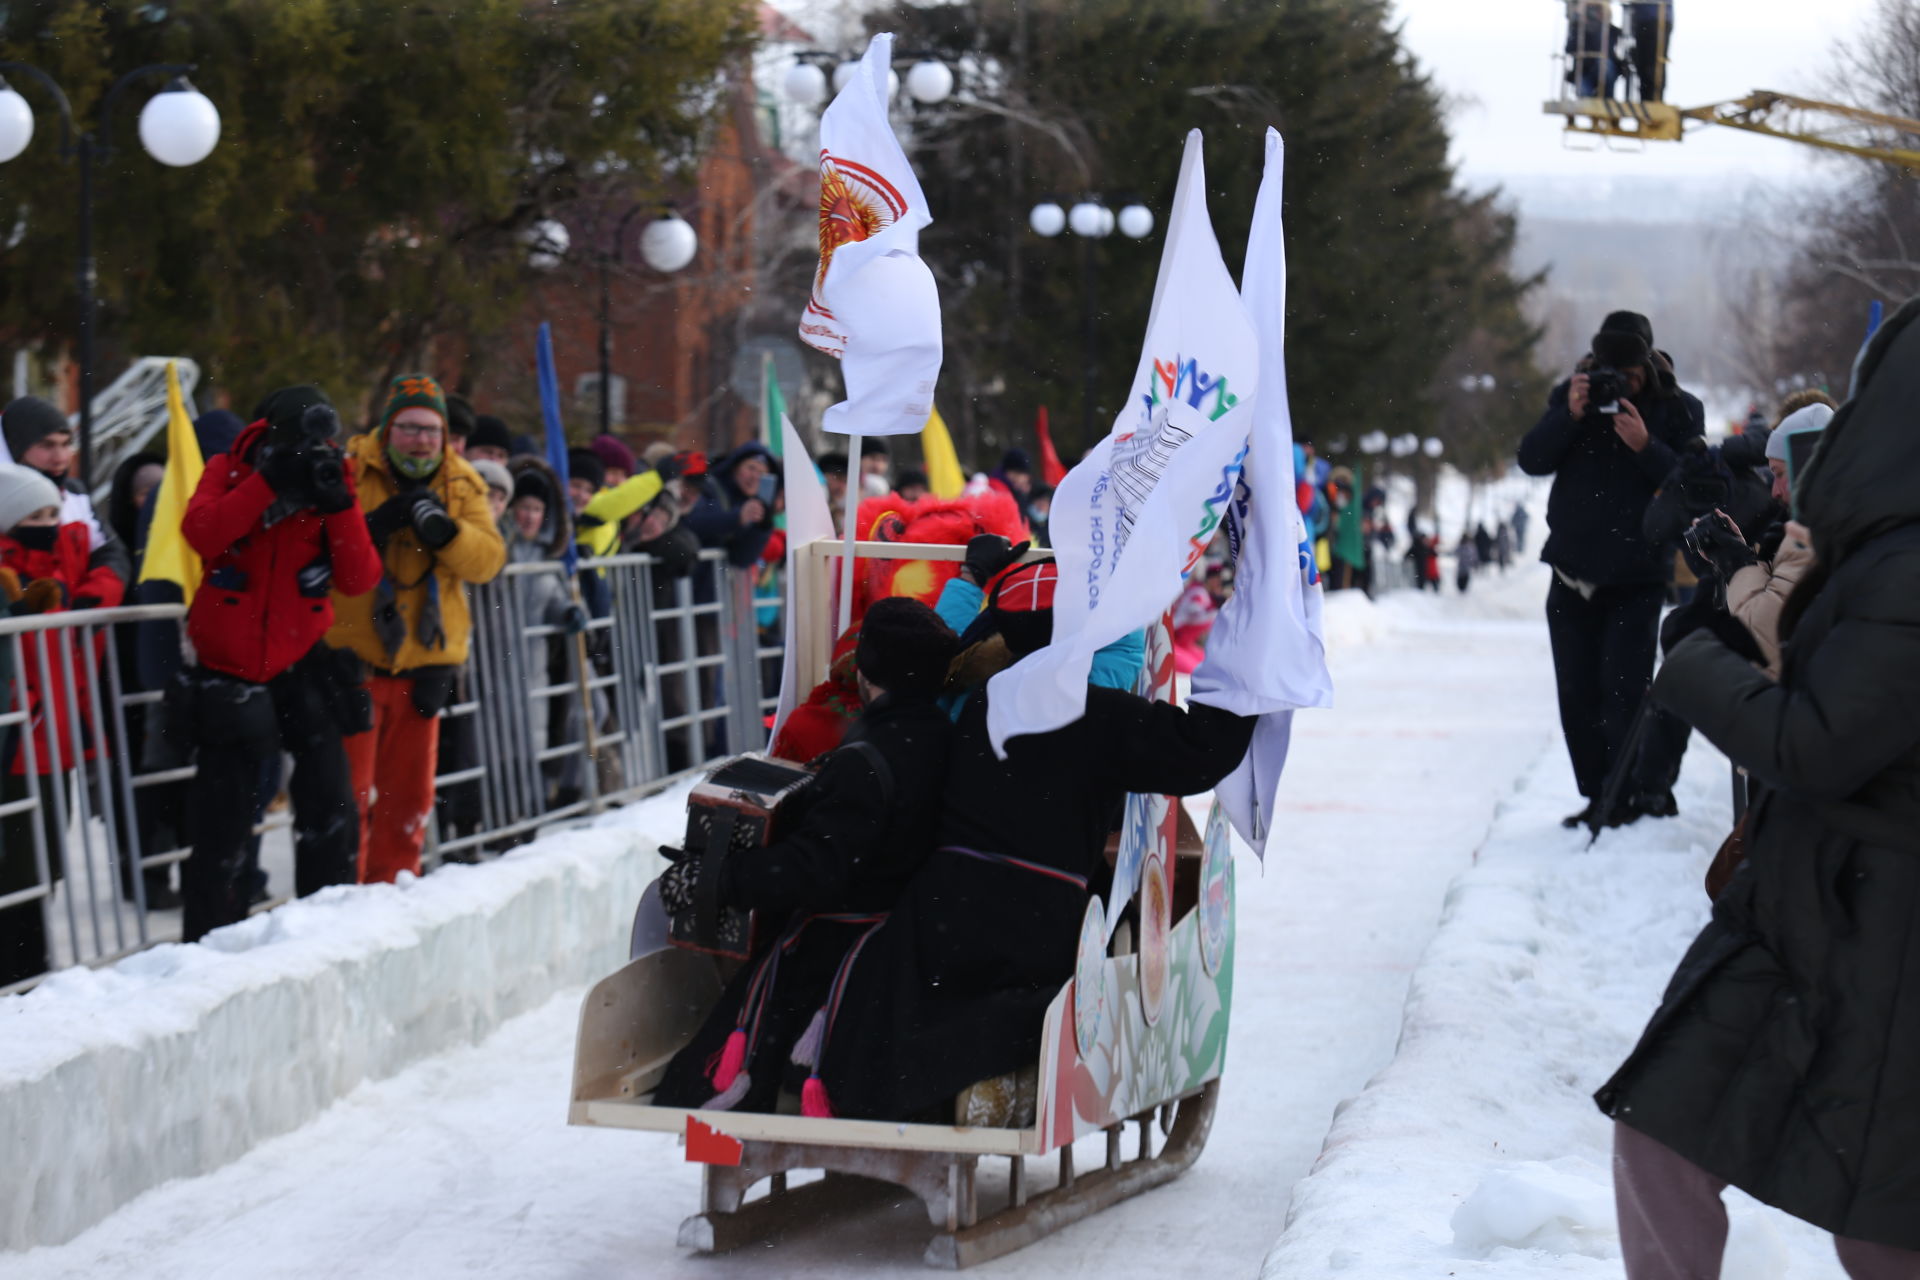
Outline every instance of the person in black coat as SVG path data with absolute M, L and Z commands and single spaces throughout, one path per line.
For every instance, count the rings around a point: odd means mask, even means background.
M 1091 883 L 1109 874 L 1103 851 L 1127 792 L 1185 795 L 1207 791 L 1240 764 L 1256 721 L 1198 703 L 1186 709 L 1102 687 L 1088 688 L 1085 715 L 1063 729 L 1009 740 L 1006 760 L 997 759 L 987 736 L 988 688 L 983 685 L 970 696 L 959 718 L 931 857 L 915 876 L 889 918 L 854 955 L 830 1013 L 816 1075 L 822 1086 L 807 1113 L 904 1120 L 951 1104 L 958 1092 L 979 1081 L 1033 1066 L 1038 1057 L 1045 1011 L 1072 973 Z M 1048 643 L 1055 565 L 1043 561 L 1009 573 L 994 595 L 998 629 L 1016 658 Z
M 1864 353 L 1853 399 L 1837 414 L 1798 490 L 1819 562 L 1785 607 L 1785 664 L 1778 684 L 1706 629 L 1677 646 L 1655 683 L 1654 695 L 1747 769 L 1765 790 L 1747 816 L 1747 857 L 1716 902 L 1713 917 L 1688 951 L 1636 1049 L 1595 1099 L 1616 1122 L 1616 1188 L 1628 1277 L 1716 1276 L 1727 1227 L 1718 1192 L 1727 1183 L 1836 1235 L 1842 1262 L 1854 1277 L 1920 1276 L 1920 804 L 1920 429 L 1920 298 L 1886 323 Z
M 1752 544 L 1786 516 L 1786 509 L 1772 499 L 1765 455 L 1765 430 L 1731 438 L 1718 447 L 1709 447 L 1702 436 L 1689 442 L 1675 468 L 1648 504 L 1642 527 L 1647 540 L 1669 557 L 1678 547 L 1699 581 L 1691 599 L 1669 612 L 1659 627 L 1660 652 L 1669 655 L 1678 643 L 1703 626 L 1715 628 L 1726 643 L 1755 662 L 1764 661 L 1760 650 L 1744 627 L 1726 612 L 1725 584 L 1732 574 L 1719 566 L 1755 562 Z M 1673 816 L 1679 811 L 1672 793 L 1692 730 L 1682 719 L 1653 705 L 1626 803 L 1641 816 Z M 1702 520 L 1711 525 L 1703 542 L 1700 531 L 1689 541 L 1688 531 Z M 1726 549 L 1714 535 L 1726 531 Z
M 758 912 L 761 936 L 768 939 L 735 977 L 693 1041 L 673 1059 L 654 1097 L 654 1105 L 773 1111 L 784 1082 L 803 1087 L 805 1073 L 788 1060 L 822 1005 L 845 956 L 882 919 L 929 851 L 952 735 L 951 723 L 936 701 L 959 640 L 928 606 L 909 599 L 888 598 L 875 602 L 862 621 L 856 659 L 865 707 L 839 747 L 825 756 L 815 779 L 791 803 L 798 806 L 786 835 L 760 852 L 730 858 L 721 870 L 720 903 Z M 685 857 L 661 878 L 662 903 L 673 914 L 689 909 L 699 860 Z
M 773 497 L 778 488 L 778 467 L 766 446 L 756 441 L 742 445 L 722 457 L 712 468 L 700 496 L 683 518 L 705 547 L 726 549 L 729 563 L 738 568 L 753 568 L 772 533 L 774 514 Z
M 1605 319 L 1577 373 L 1552 389 L 1547 410 L 1518 446 L 1518 465 L 1529 475 L 1554 477 L 1547 513 L 1549 533 L 1540 558 L 1555 570 L 1546 605 L 1562 726 L 1577 785 L 1589 806 L 1565 821 L 1571 827 L 1587 821 L 1630 731 L 1631 721 L 1651 678 L 1665 573 L 1659 550 L 1644 538 L 1642 526 L 1649 499 L 1675 468 L 1678 450 L 1705 431 L 1701 402 L 1678 388 L 1669 363 L 1653 346 L 1651 325 L 1643 315 L 1616 311 Z M 1602 413 L 1589 396 L 1593 374 L 1615 370 L 1625 383 L 1616 413 Z

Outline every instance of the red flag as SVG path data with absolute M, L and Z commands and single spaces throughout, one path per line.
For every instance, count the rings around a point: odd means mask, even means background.
M 1068 469 L 1061 461 L 1050 436 L 1047 408 L 1043 404 L 1037 411 L 1035 428 L 1040 458 L 1043 483 L 1050 488 L 1057 488 L 1061 480 L 1067 475 Z

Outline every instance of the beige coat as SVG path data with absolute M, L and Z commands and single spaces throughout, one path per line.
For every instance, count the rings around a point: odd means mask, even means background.
M 1814 566 L 1815 555 L 1811 545 L 1799 538 L 1789 535 L 1782 543 L 1771 566 L 1764 563 L 1746 566 L 1736 572 L 1727 584 L 1726 595 L 1728 612 L 1746 627 L 1765 657 L 1765 672 L 1777 682 L 1781 672 L 1781 641 L 1779 627 L 1782 610 L 1793 589 Z

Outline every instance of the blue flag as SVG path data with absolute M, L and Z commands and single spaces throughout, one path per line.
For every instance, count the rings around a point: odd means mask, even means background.
M 568 448 L 561 420 L 559 395 L 553 358 L 550 325 L 543 321 L 538 330 L 537 345 L 538 387 L 542 409 L 547 461 L 559 480 L 559 501 L 569 502 L 569 483 Z M 571 575 L 575 572 L 578 559 L 577 542 L 568 540 L 563 557 L 566 572 Z

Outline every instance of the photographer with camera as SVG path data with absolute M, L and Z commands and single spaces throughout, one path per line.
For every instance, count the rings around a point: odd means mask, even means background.
M 1591 818 L 1652 675 L 1664 577 L 1660 551 L 1642 536 L 1643 517 L 1656 490 L 1674 470 L 1681 447 L 1704 433 L 1704 413 L 1699 400 L 1679 389 L 1669 361 L 1654 349 L 1650 321 L 1636 313 L 1621 311 L 1608 315 L 1575 373 L 1552 390 L 1546 412 L 1518 446 L 1518 464 L 1527 475 L 1554 477 L 1547 512 L 1549 533 L 1540 558 L 1554 570 L 1546 607 L 1562 725 L 1577 784 L 1588 805 L 1565 821 L 1570 828 Z
M 1787 514 L 1774 500 L 1766 473 L 1765 432 L 1733 436 L 1718 446 L 1708 446 L 1703 437 L 1688 441 L 1675 468 L 1649 504 L 1642 525 L 1646 539 L 1667 557 L 1676 545 L 1698 582 L 1692 598 L 1669 612 L 1659 628 L 1660 653 L 1668 655 L 1679 642 L 1703 627 L 1713 630 L 1729 645 L 1758 663 L 1763 657 L 1753 638 L 1727 608 L 1728 588 L 1736 570 L 1758 559 L 1748 532 L 1764 534 Z M 1636 816 L 1672 817 L 1679 812 L 1672 793 L 1691 732 L 1684 721 L 1657 706 L 1649 706 L 1639 758 L 1631 764 L 1632 786 L 1623 799 L 1624 809 Z
M 189 942 L 246 916 L 252 887 L 246 872 L 254 816 L 263 803 L 261 761 L 286 749 L 295 759 L 290 789 L 294 815 L 296 893 L 303 896 L 356 878 L 357 826 L 342 735 L 357 727 L 358 664 L 321 641 L 334 618 L 333 599 L 369 592 L 380 577 L 380 562 L 356 506 L 353 482 L 337 440 L 340 421 L 320 388 L 296 385 L 271 394 L 227 452 L 209 458 L 182 523 L 182 535 L 204 561 L 204 574 L 188 610 L 187 630 L 199 664 L 176 675 L 167 695 L 171 717 L 197 749 L 198 772 L 191 785 L 187 823 L 193 851 L 182 867 L 183 939 Z
M 361 829 L 359 880 L 392 882 L 402 869 L 416 874 L 433 807 L 440 712 L 447 703 L 459 668 L 468 659 L 471 625 L 465 584 L 490 581 L 505 565 L 505 545 L 490 512 L 486 483 L 447 444 L 447 408 L 443 390 L 431 376 L 419 372 L 394 378 L 378 429 L 354 438 L 347 450 L 368 532 L 380 553 L 383 571 L 372 594 L 335 598 L 337 618 L 328 642 L 356 653 L 371 669 L 365 686 L 371 705 L 371 727 L 346 739 Z

